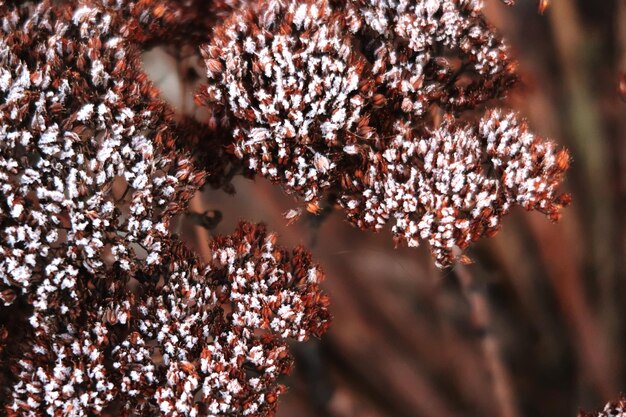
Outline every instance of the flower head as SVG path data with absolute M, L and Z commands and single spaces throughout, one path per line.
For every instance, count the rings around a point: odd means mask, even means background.
M 125 4 L 102 2 L 53 5 L 47 2 L 16 5 L 0 2 L 0 188 L 3 198 L 0 203 L 0 365 L 3 369 L 0 391 L 0 407 L 10 416 L 66 415 L 87 416 L 114 409 L 120 415 L 200 416 L 205 415 L 271 415 L 278 395 L 283 389 L 276 379 L 289 371 L 291 362 L 285 340 L 321 335 L 328 325 L 327 301 L 317 286 L 323 275 L 303 249 L 289 252 L 275 245 L 275 238 L 262 227 L 243 223 L 231 237 L 218 238 L 210 245 L 215 259 L 206 266 L 170 232 L 170 222 L 203 184 L 207 173 L 197 170 L 188 153 L 178 147 L 178 135 L 186 134 L 140 68 L 139 45 L 146 40 Z
M 233 129 L 234 142 L 230 149 L 249 171 L 264 176 L 303 198 L 313 212 L 327 193 L 347 212 L 348 219 L 362 229 L 379 230 L 392 220 L 395 239 L 416 247 L 420 240 L 427 240 L 439 267 L 449 265 L 468 244 L 481 236 L 492 234 L 499 229 L 501 217 L 515 205 L 542 211 L 555 220 L 568 197 L 561 197 L 557 189 L 569 162 L 568 154 L 529 132 L 524 122 L 511 112 L 494 109 L 480 116 L 484 106 L 504 96 L 516 78 L 508 47 L 483 18 L 481 2 L 454 0 L 414 0 L 393 2 L 369 0 L 283 2 L 269 0 L 238 10 L 214 31 L 212 41 L 203 48 L 210 84 L 198 97 L 222 124 Z

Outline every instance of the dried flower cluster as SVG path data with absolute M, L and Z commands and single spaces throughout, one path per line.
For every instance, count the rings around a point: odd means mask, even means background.
M 582 412 L 579 413 L 579 417 L 626 417 L 626 397 L 622 397 L 616 401 L 610 402 L 606 404 L 603 411 L 594 413 Z
M 470 242 L 499 230 L 500 220 L 514 205 L 539 210 L 556 219 L 568 196 L 560 196 L 557 189 L 569 164 L 569 155 L 529 132 L 514 113 L 496 109 L 480 116 L 481 108 L 504 95 L 516 79 L 508 48 L 485 21 L 478 0 L 329 0 L 285 1 L 267 0 L 242 7 L 214 30 L 211 42 L 202 48 L 210 84 L 199 95 L 199 101 L 211 111 L 212 125 L 232 129 L 234 140 L 230 150 L 251 171 L 282 185 L 285 190 L 303 197 L 309 211 L 317 211 L 325 194 L 345 210 L 350 221 L 362 229 L 379 230 L 392 221 L 395 240 L 416 247 L 420 240 L 427 240 L 438 266 L 448 266 Z
M 139 46 L 165 35 L 184 19 L 172 10 L 160 10 L 160 2 L 91 2 L 52 4 L 48 1 L 20 4 L 0 0 L 0 228 L 0 409 L 9 416 L 88 416 L 108 411 L 116 415 L 203 416 L 212 415 L 273 415 L 277 395 L 284 391 L 277 378 L 290 370 L 291 360 L 285 341 L 322 335 L 328 324 L 327 301 L 317 286 L 323 275 L 305 250 L 287 251 L 275 245 L 275 237 L 260 226 L 242 223 L 232 236 L 216 238 L 211 244 L 212 261 L 204 265 L 170 231 L 170 222 L 204 182 L 207 173 L 195 169 L 188 153 L 176 147 L 178 136 L 184 134 L 140 68 Z
M 292 368 L 287 342 L 324 334 L 329 324 L 328 301 L 318 286 L 324 275 L 303 247 L 287 252 L 262 225 L 241 223 L 233 234 L 214 238 L 210 244 L 211 261 L 203 262 L 172 232 L 171 222 L 206 183 L 226 188 L 239 163 L 250 174 L 263 175 L 304 199 L 310 212 L 318 212 L 324 198 L 342 207 L 350 221 L 361 229 L 379 230 L 390 223 L 396 241 L 413 246 L 427 240 L 438 266 L 447 266 L 473 241 L 498 230 L 502 217 L 515 206 L 541 211 L 555 220 L 568 199 L 557 192 L 570 160 L 568 154 L 529 132 L 525 123 L 510 111 L 485 108 L 504 96 L 516 79 L 508 48 L 484 19 L 479 0 L 213 0 L 80 0 L 19 2 L 0 0 L 0 381 L 0 410 L 10 416 L 67 415 L 272 416 L 283 388 L 278 379 Z M 141 69 L 140 51 L 161 43 L 200 47 L 210 80 L 196 100 L 209 110 L 208 122 L 178 121 Z
M 409 127 L 400 123 L 397 134 L 380 157 L 371 157 L 370 167 L 359 180 L 353 181 L 341 200 L 351 221 L 365 229 L 379 229 L 393 217 L 395 223 L 392 229 L 396 238 L 407 242 L 409 246 L 417 246 L 420 238 L 428 241 L 439 266 L 446 265 L 456 255 L 452 252 L 456 247 L 463 249 L 481 236 L 497 232 L 502 217 L 516 204 L 530 210 L 536 209 L 557 217 L 561 203 L 552 201 L 562 175 L 568 155 L 556 152 L 552 143 L 544 142 L 527 131 L 525 124 L 518 121 L 514 114 L 493 111 L 481 119 L 477 129 L 466 126 L 454 126 L 452 121 L 444 121 L 440 127 L 425 137 L 416 137 Z

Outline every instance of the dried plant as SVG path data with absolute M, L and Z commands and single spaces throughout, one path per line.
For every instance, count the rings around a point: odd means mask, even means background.
M 570 198 L 557 190 L 569 165 L 569 154 L 530 132 L 524 120 L 499 104 L 517 79 L 508 47 L 485 20 L 478 0 L 261 0 L 216 0 L 206 4 L 200 0 L 80 0 L 19 2 L 0 0 L 0 331 L 0 408 L 9 416 L 65 415 L 274 416 L 279 395 L 286 390 L 279 379 L 290 372 L 293 360 L 287 343 L 322 336 L 330 322 L 328 300 L 318 285 L 325 276 L 304 247 L 289 251 L 276 244 L 276 236 L 260 224 L 242 222 L 231 235 L 213 237 L 198 256 L 177 233 L 175 222 L 206 184 L 232 191 L 230 181 L 240 168 L 248 175 L 263 175 L 302 199 L 311 213 L 327 212 L 330 206 L 342 207 L 349 221 L 361 229 L 378 231 L 390 223 L 395 242 L 415 246 L 427 240 L 438 267 L 450 266 L 473 241 L 498 231 L 502 218 L 515 206 L 540 211 L 555 221 Z M 140 52 L 160 43 L 200 47 L 209 82 L 196 99 L 209 113 L 206 122 L 175 116 L 141 68 Z M 191 215 L 214 225 L 194 208 Z M 287 216 L 293 221 L 301 210 L 293 210 Z
M 211 244 L 212 261 L 205 265 L 170 232 L 170 222 L 203 183 L 207 174 L 194 167 L 189 154 L 174 145 L 181 130 L 140 67 L 138 45 L 159 32 L 134 17 L 136 9 L 93 4 L 55 6 L 45 2 L 25 5 L 1 4 L 0 73 L 1 103 L 0 182 L 3 198 L 0 204 L 0 291 L 2 315 L 0 362 L 2 369 L 0 404 L 8 415 L 91 415 L 113 410 L 120 415 L 272 415 L 276 398 L 283 390 L 277 379 L 292 367 L 285 340 L 321 336 L 328 324 L 327 301 L 317 286 L 323 275 L 304 248 L 289 252 L 275 245 L 275 237 L 262 227 L 242 223 L 232 236 L 215 238 Z
M 594 413 L 582 412 L 579 413 L 579 417 L 622 417 L 626 416 L 626 398 L 622 397 L 619 400 L 607 403 L 602 411 Z
M 499 230 L 500 219 L 515 205 L 542 211 L 555 220 L 568 199 L 556 190 L 569 164 L 569 154 L 528 132 L 525 124 L 514 113 L 496 109 L 480 116 L 486 106 L 504 95 L 516 79 L 508 48 L 483 19 L 480 2 L 455 0 L 382 2 L 372 1 L 267 1 L 242 8 L 214 30 L 211 42 L 202 48 L 210 85 L 199 94 L 199 101 L 209 108 L 213 127 L 231 128 L 235 141 L 230 151 L 243 161 L 246 169 L 281 184 L 286 191 L 300 195 L 310 211 L 317 212 L 324 194 L 344 208 L 350 221 L 362 229 L 379 230 L 392 221 L 395 240 L 416 247 L 421 239 L 428 241 L 438 266 L 448 266 L 470 242 Z

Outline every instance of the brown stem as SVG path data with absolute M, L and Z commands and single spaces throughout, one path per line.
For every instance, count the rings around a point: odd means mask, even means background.
M 194 224 L 192 227 L 195 234 L 198 252 L 201 258 L 204 262 L 210 262 L 211 258 L 211 252 L 209 248 L 210 238 L 208 231 L 202 226 Z M 206 210 L 204 206 L 202 192 L 198 190 L 188 205 L 191 211 L 202 213 Z
M 501 358 L 500 344 L 493 330 L 490 309 L 485 289 L 464 265 L 456 264 L 454 272 L 460 282 L 462 290 L 469 304 L 476 327 L 482 332 L 482 339 L 481 343 L 484 356 L 492 378 L 493 388 L 501 417 L 518 417 L 519 415 L 509 373 Z

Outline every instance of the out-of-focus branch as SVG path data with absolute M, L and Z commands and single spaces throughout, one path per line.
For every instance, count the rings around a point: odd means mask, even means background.
M 576 348 L 580 357 L 580 361 L 583 371 L 602 396 L 609 396 L 616 393 L 615 388 L 615 374 L 612 370 L 612 364 L 609 353 L 608 342 L 599 325 L 586 297 L 586 292 L 582 282 L 581 267 L 578 261 L 572 258 L 572 251 L 568 244 L 569 238 L 562 224 L 555 225 L 548 230 L 537 216 L 528 216 L 528 224 L 538 246 L 546 272 L 552 284 L 560 306 L 571 326 L 575 336 L 578 340 Z
M 474 322 L 482 337 L 481 343 L 484 356 L 492 378 L 493 389 L 501 417 L 518 417 L 517 403 L 512 386 L 510 376 L 506 367 L 503 362 L 498 339 L 493 331 L 490 309 L 484 286 L 475 278 L 465 266 L 457 264 L 454 271 L 459 280 L 463 292 L 470 306 Z
M 594 79 L 585 56 L 586 34 L 574 2 L 570 0 L 552 1 L 549 17 L 562 72 L 565 80 L 566 94 L 565 100 L 568 105 L 568 120 L 572 128 L 568 133 L 571 137 L 576 161 L 582 167 L 584 187 L 589 196 L 580 203 L 587 205 L 588 215 L 582 217 L 590 219 L 586 222 L 586 230 L 592 243 L 590 249 L 590 258 L 601 293 L 600 307 L 602 311 L 605 337 L 614 337 L 619 334 L 618 325 L 615 319 L 618 315 L 617 301 L 615 296 L 616 280 L 616 269 L 614 251 L 617 246 L 614 227 L 614 196 L 610 186 L 613 182 L 609 168 L 611 157 L 597 108 L 597 96 L 594 92 L 589 80 Z
M 616 16 L 616 26 L 618 33 L 618 51 L 621 51 L 620 62 L 620 68 L 622 71 L 626 71 L 626 9 L 626 0 L 620 0 L 618 3 L 618 12 Z

